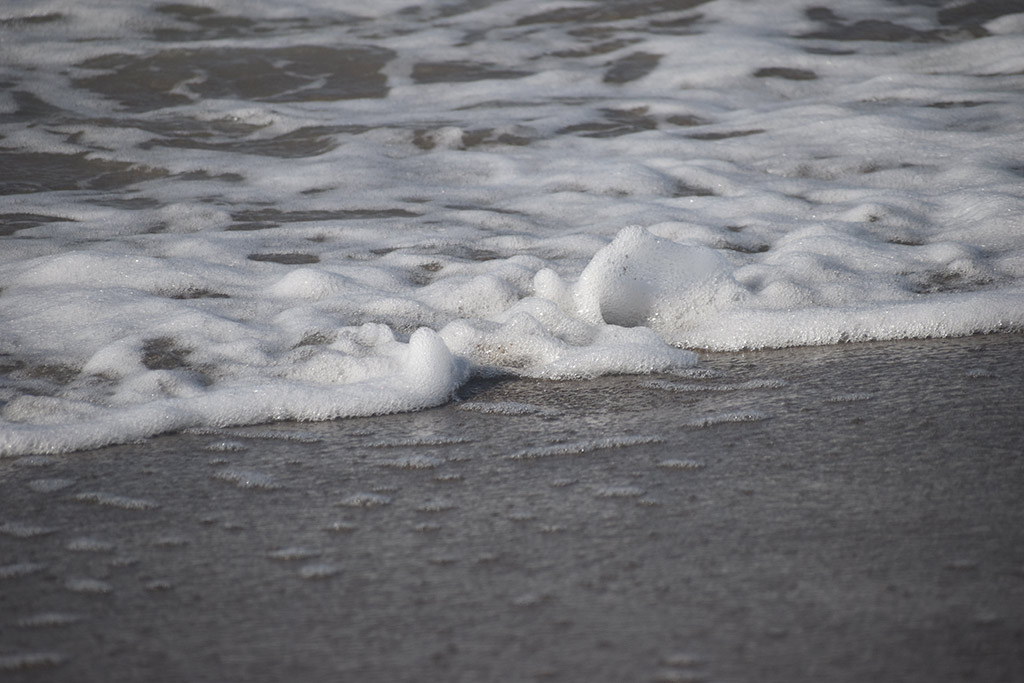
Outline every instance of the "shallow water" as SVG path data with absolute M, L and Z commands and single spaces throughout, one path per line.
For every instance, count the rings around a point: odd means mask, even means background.
M 539 5 L 525 1 L 356 4 L 335 2 L 182 4 L 40 0 L 0 9 L 0 452 L 7 455 L 86 448 L 192 427 L 384 413 L 442 404 L 472 377 L 582 378 L 611 373 L 678 372 L 695 363 L 694 349 L 766 348 L 1019 330 L 1024 326 L 1024 165 L 1024 18 L 1010 2 L 914 3 L 866 0 L 838 5 L 680 0 Z

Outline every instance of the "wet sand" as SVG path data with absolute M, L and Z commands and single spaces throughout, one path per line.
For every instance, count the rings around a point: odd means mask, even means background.
M 67 455 L 0 460 L 0 679 L 16 681 L 780 681 L 1021 681 L 1024 673 L 1024 335 L 998 335 L 954 340 L 914 341 L 704 356 L 692 377 L 615 377 L 568 383 L 496 380 L 466 386 L 460 402 L 421 413 L 315 424 L 285 424 L 162 437 L 138 444 Z

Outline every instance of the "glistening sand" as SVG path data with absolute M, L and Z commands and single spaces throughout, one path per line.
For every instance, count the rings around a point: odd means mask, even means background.
M 1024 679 L 1024 336 L 995 335 L 949 340 L 891 342 L 703 356 L 691 377 L 609 377 L 578 384 L 520 380 L 471 383 L 456 404 L 412 414 L 192 433 L 88 452 L 0 460 L 0 678 L 15 681 L 743 681 L 790 683 L 832 681 L 1019 681 Z

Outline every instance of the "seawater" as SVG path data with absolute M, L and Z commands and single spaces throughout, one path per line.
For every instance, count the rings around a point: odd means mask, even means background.
M 0 455 L 85 449 L 173 430 L 289 419 L 316 420 L 418 409 L 446 402 L 471 377 L 497 375 L 569 379 L 612 373 L 676 372 L 696 363 L 696 350 L 731 350 L 1022 330 L 1024 317 L 1024 16 L 1016 2 L 827 2 L 510 0 L 207 2 L 22 0 L 0 11 Z

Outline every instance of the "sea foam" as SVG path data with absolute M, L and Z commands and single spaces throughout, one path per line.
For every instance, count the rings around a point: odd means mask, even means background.
M 472 377 L 510 376 L 568 380 L 614 373 L 686 373 L 699 352 L 1012 331 L 1024 329 L 1024 185 L 1022 181 L 1024 35 L 1018 13 L 1001 5 L 979 18 L 920 5 L 871 0 L 813 12 L 797 0 L 762 6 L 734 0 L 541 8 L 528 0 L 487 3 L 342 3 L 307 0 L 290 3 L 205 1 L 203 13 L 163 2 L 28 0 L 0 11 L 4 88 L 0 111 L 0 455 L 58 452 L 125 442 L 168 431 L 418 410 L 445 403 Z

